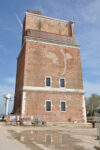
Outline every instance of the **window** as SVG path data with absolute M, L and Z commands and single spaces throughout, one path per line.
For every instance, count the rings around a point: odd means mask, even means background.
M 51 78 L 50 77 L 46 77 L 46 86 L 49 87 L 51 86 Z
M 46 135 L 46 144 L 51 144 L 51 135 Z
M 60 87 L 65 87 L 65 79 L 61 78 L 60 81 Z
M 51 101 L 46 101 L 46 111 L 51 111 Z
M 61 103 L 61 111 L 66 111 L 66 104 L 63 100 Z

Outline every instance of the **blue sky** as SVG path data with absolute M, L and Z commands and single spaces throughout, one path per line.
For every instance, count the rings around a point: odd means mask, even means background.
M 76 21 L 75 28 L 76 44 L 80 44 L 81 46 L 81 55 L 83 74 L 84 87 L 86 95 L 90 97 L 91 93 L 95 93 L 100 94 L 100 40 L 100 0 L 2 0 L 0 6 L 0 59 L 0 113 L 5 111 L 4 110 L 4 101 L 2 98 L 2 94 L 6 92 L 10 92 L 13 96 L 14 92 L 16 72 L 16 58 L 21 48 L 22 26 L 22 22 L 24 18 L 25 12 L 28 9 L 36 10 L 40 11 L 43 15 L 61 19 L 68 20 L 74 20 Z M 10 102 L 9 108 L 10 112 L 14 103 Z

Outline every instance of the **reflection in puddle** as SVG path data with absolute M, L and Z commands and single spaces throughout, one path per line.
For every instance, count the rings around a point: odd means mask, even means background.
M 31 149 L 29 150 L 83 150 L 82 147 L 78 147 L 74 144 L 77 142 L 78 142 L 80 141 L 71 138 L 68 134 L 69 133 L 64 133 L 60 131 L 61 132 L 57 131 L 23 131 L 25 132 L 18 133 L 14 133 L 15 138 L 17 138 L 20 142 L 24 144 L 29 148 Z

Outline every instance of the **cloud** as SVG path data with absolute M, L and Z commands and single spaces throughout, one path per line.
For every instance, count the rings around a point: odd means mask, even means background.
M 3 29 L 4 30 L 12 32 L 15 32 L 15 28 L 12 28 L 8 26 L 4 26 Z
M 95 93 L 100 95 L 100 84 L 99 83 L 95 83 L 91 81 L 92 82 L 86 81 L 84 83 L 84 87 L 86 96 L 89 96 L 93 93 Z
M 3 56 L 3 55 L 7 55 L 9 52 L 7 48 L 4 46 L 6 45 L 0 44 L 0 60 L 2 60 Z M 4 60 L 3 59 L 3 61 L 4 61 Z
M 3 51 L 5 51 L 6 48 L 5 47 L 3 44 L 0 44 L 0 52 Z
M 17 14 L 18 13 L 14 13 L 15 16 L 22 30 L 23 25 L 21 20 Z
M 15 84 L 15 78 L 13 77 L 8 77 L 10 78 L 6 78 L 5 81 L 11 84 Z
M 46 15 L 56 18 L 65 19 L 65 20 L 70 18 L 68 17 L 73 15 L 72 14 L 74 15 L 73 10 L 72 12 L 73 9 L 70 4 L 70 2 L 66 2 L 65 0 L 60 1 L 54 0 L 49 1 L 51 0 L 45 0 L 45 4 L 40 7 L 39 8 L 40 11 L 43 12 L 43 16 L 44 15 L 48 16 Z
M 80 12 L 82 16 L 83 16 L 85 20 L 91 23 L 95 23 L 98 19 L 100 20 L 100 16 L 99 18 L 100 13 L 100 0 L 94 0 L 90 1 L 88 4 L 87 2 L 87 6 L 83 8 L 82 8 L 81 12 Z
M 39 4 L 38 9 L 40 12 L 41 13 L 44 15 L 45 15 L 49 12 L 42 6 L 40 5 Z
M 4 49 L 4 45 L 0 44 L 0 51 L 3 47 Z
M 0 85 L 0 98 L 2 98 L 2 94 L 5 93 L 10 93 L 13 97 L 14 92 L 14 88 L 9 86 L 4 85 Z

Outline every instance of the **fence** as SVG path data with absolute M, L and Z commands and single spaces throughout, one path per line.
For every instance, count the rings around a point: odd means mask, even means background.
M 96 125 L 95 125 L 97 129 L 97 138 L 99 141 L 99 146 L 100 144 L 100 117 L 94 117 L 94 121 Z

